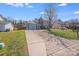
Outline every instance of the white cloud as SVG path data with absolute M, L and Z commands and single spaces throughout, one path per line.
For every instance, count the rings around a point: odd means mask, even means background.
M 5 3 L 8 5 L 16 7 L 22 7 L 26 6 L 30 8 L 33 6 L 29 5 L 29 3 Z
M 73 13 L 75 14 L 79 14 L 79 10 L 78 10 Z
M 25 3 L 25 5 L 29 5 L 29 3 Z
M 62 3 L 57 6 L 67 6 L 67 3 Z
M 44 14 L 46 12 L 41 11 L 43 12 L 40 12 L 40 14 Z
M 32 8 L 34 6 L 28 5 L 29 8 Z
M 25 5 L 22 3 L 5 3 L 8 5 L 16 7 L 23 7 Z

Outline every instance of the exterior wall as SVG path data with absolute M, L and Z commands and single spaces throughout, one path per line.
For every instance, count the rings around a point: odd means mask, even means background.
M 33 23 L 29 23 L 26 25 L 26 29 L 29 30 L 41 29 L 39 24 Z M 51 27 L 57 29 L 61 29 L 62 28 L 60 24 L 58 23 L 56 23 Z M 47 28 L 48 28 L 48 24 L 46 23 L 44 23 L 44 27 Z
M 26 29 L 31 30 L 32 30 L 36 29 L 36 25 L 34 24 L 28 24 L 26 28 Z
M 0 24 L 0 31 L 5 31 L 5 25 L 4 24 Z
M 13 25 L 10 23 L 5 25 L 5 30 L 8 29 L 11 31 L 13 30 Z
M 40 25 L 32 23 L 30 23 L 26 25 L 26 29 L 29 30 L 33 30 L 40 29 Z

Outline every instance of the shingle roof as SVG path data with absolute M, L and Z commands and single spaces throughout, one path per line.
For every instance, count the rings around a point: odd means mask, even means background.
M 0 21 L 0 24 L 4 25 L 10 23 L 8 22 Z

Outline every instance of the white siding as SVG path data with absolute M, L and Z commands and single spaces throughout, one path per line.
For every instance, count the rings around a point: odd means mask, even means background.
M 4 24 L 0 24 L 0 31 L 5 31 L 5 25 Z
M 10 31 L 13 30 L 13 25 L 10 23 L 5 25 L 5 30 L 8 29 L 10 29 Z
M 29 29 L 31 30 L 36 29 L 36 24 L 29 24 L 28 26 L 28 30 Z
M 26 29 L 31 30 L 33 30 L 40 29 L 40 25 L 38 24 L 32 23 L 28 23 L 30 24 L 26 25 Z

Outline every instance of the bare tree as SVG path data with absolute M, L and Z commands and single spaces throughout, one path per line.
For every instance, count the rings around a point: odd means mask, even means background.
M 44 15 L 44 19 L 45 17 L 48 21 L 48 29 L 52 28 L 54 23 L 55 23 L 56 18 L 57 18 L 56 10 L 53 6 L 52 8 L 52 4 L 50 5 L 49 6 L 49 7 L 45 9 Z
M 76 26 L 78 22 L 77 19 L 71 19 L 69 24 L 70 28 L 74 31 L 76 30 Z
M 38 22 L 40 26 L 41 29 L 44 29 L 43 20 L 43 18 L 41 16 L 38 20 Z
M 44 29 L 44 25 L 43 25 L 43 18 L 41 17 L 39 19 L 35 18 L 34 22 L 36 23 L 36 28 L 38 29 L 39 27 L 40 29 Z M 37 25 L 37 24 L 39 24 Z M 40 25 L 38 26 L 38 25 Z
M 38 19 L 36 17 L 34 21 L 36 24 L 36 29 L 38 29 L 38 24 L 37 26 L 38 22 Z
M 78 19 L 72 19 L 70 23 L 70 25 L 71 29 L 77 33 L 77 37 L 79 38 L 79 23 Z

